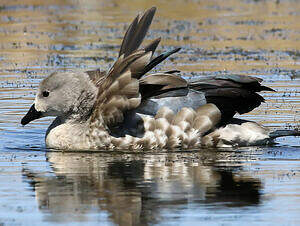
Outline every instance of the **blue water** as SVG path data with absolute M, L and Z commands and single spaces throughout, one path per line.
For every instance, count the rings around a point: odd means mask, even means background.
M 0 2 L 0 167 L 0 224 L 8 225 L 113 225 L 300 225 L 300 141 L 299 137 L 279 138 L 276 145 L 265 147 L 255 147 L 220 150 L 203 150 L 163 152 L 62 152 L 45 149 L 44 134 L 52 118 L 41 119 L 22 127 L 19 122 L 34 100 L 35 92 L 40 80 L 55 70 L 100 68 L 106 71 L 116 58 L 120 42 L 126 26 L 138 12 L 153 5 L 158 5 L 158 11 L 149 38 L 162 36 L 162 46 L 158 51 L 181 46 L 181 52 L 162 65 L 161 70 L 180 68 L 184 77 L 236 73 L 257 76 L 264 79 L 264 84 L 275 89 L 277 93 L 263 93 L 266 102 L 251 113 L 238 117 L 256 121 L 272 129 L 299 129 L 300 96 L 298 31 L 296 27 L 299 4 L 295 1 L 229 1 L 225 7 L 222 1 L 173 1 L 173 8 L 168 1 L 88 1 L 62 1 L 39 2 L 28 0 L 19 4 L 14 1 Z

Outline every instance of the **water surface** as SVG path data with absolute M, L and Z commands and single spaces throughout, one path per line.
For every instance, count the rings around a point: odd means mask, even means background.
M 129 22 L 140 12 L 155 5 L 158 10 L 146 42 L 157 37 L 163 37 L 158 53 L 177 47 L 182 47 L 181 51 L 159 66 L 157 70 L 179 69 L 185 77 L 238 73 L 263 78 L 264 84 L 276 90 L 276 93 L 263 92 L 266 102 L 250 113 L 238 117 L 256 121 L 272 129 L 299 128 L 300 110 L 299 22 L 300 3 L 292 0 L 268 1 L 241 0 L 217 1 L 165 1 L 87 1 L 55 0 L 42 1 L 30 0 L 1 0 L 0 5 L 0 193 L 0 223 L 11 225 L 50 225 L 56 223 L 64 224 L 145 225 L 151 224 L 176 225 L 222 224 L 226 225 L 255 224 L 296 225 L 300 223 L 300 177 L 300 139 L 294 137 L 277 139 L 278 144 L 271 147 L 258 147 L 229 150 L 209 150 L 133 153 L 127 152 L 72 153 L 52 152 L 46 149 L 44 143 L 44 133 L 52 119 L 41 119 L 24 127 L 20 127 L 20 120 L 32 103 L 39 82 L 52 72 L 73 69 L 89 70 L 99 68 L 107 71 L 117 57 L 122 37 Z

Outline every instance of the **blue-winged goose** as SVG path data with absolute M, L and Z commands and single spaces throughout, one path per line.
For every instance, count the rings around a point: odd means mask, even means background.
M 267 129 L 253 122 L 247 122 L 231 119 L 237 113 L 245 113 L 250 111 L 261 104 L 265 100 L 257 92 L 264 90 L 271 91 L 273 90 L 261 85 L 261 79 L 247 76 L 221 76 L 203 80 L 188 81 L 180 77 L 177 71 L 172 71 L 157 73 L 148 73 L 153 68 L 172 54 L 180 50 L 178 48 L 153 58 L 154 52 L 160 42 L 160 38 L 153 41 L 144 48 L 139 48 L 146 34 L 157 9 L 153 7 L 145 12 L 142 17 L 137 16 L 128 28 L 121 46 L 118 59 L 107 73 L 98 70 L 85 72 L 75 71 L 60 73 L 53 73 L 41 82 L 33 105 L 21 121 L 24 126 L 31 121 L 46 116 L 57 116 L 46 132 L 46 145 L 50 148 L 73 150 L 112 149 L 170 149 L 179 148 L 186 149 L 204 147 L 224 147 L 258 145 L 266 144 L 276 137 L 282 135 L 296 135 L 298 131 L 281 133 L 272 133 Z

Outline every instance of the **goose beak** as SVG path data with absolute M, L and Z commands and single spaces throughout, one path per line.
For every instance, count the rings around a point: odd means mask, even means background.
M 37 111 L 35 108 L 35 104 L 33 104 L 25 116 L 22 118 L 21 123 L 23 126 L 36 119 L 37 119 L 41 118 L 42 114 L 42 112 Z

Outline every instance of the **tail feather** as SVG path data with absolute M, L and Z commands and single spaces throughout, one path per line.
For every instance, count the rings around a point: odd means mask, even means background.
M 269 134 L 270 138 L 274 139 L 278 137 L 291 136 L 300 136 L 300 131 L 298 130 L 278 130 L 274 131 Z
M 271 88 L 266 86 L 260 86 L 262 92 L 263 91 L 270 91 L 275 92 L 277 91 Z
M 223 122 L 225 122 L 233 117 L 236 113 L 243 114 L 249 112 L 260 105 L 264 100 L 264 98 L 256 92 L 265 91 L 275 91 L 268 87 L 261 85 L 262 79 L 254 77 L 249 76 L 235 75 L 221 75 L 216 77 L 208 78 L 201 80 L 193 80 L 189 82 L 189 88 L 195 90 L 200 91 L 205 93 L 206 99 L 208 103 L 213 103 L 221 110 L 222 114 L 222 118 Z

